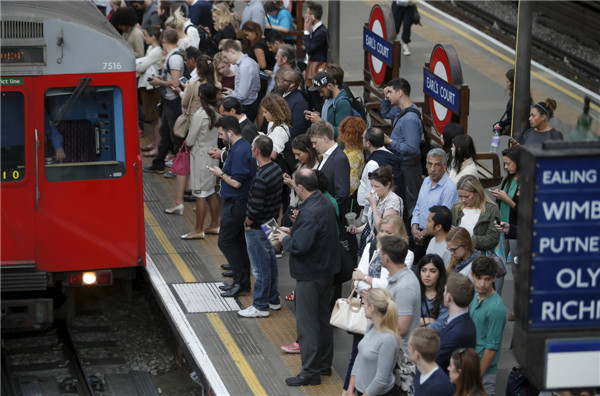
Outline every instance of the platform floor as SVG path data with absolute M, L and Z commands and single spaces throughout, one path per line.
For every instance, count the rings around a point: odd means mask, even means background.
M 297 374 L 301 369 L 300 355 L 286 355 L 278 346 L 295 341 L 296 334 L 293 303 L 284 301 L 283 297 L 294 289 L 294 280 L 289 277 L 288 256 L 278 259 L 279 275 L 279 288 L 282 298 L 282 310 L 271 313 L 270 318 L 250 319 L 238 317 L 236 310 L 251 305 L 251 293 L 236 299 L 224 299 L 219 296 L 217 286 L 223 281 L 220 266 L 225 260 L 217 246 L 217 236 L 207 235 L 205 240 L 183 241 L 178 237 L 190 231 L 195 223 L 194 203 L 185 203 L 184 216 L 164 214 L 164 208 L 171 206 L 176 180 L 145 172 L 144 181 L 147 257 L 147 269 L 156 290 L 192 358 L 192 366 L 201 368 L 216 395 L 297 395 L 302 394 L 341 395 L 352 340 L 351 335 L 335 329 L 334 373 L 332 377 L 323 377 L 323 385 L 298 388 L 287 387 L 283 379 Z M 468 132 L 474 139 L 478 153 L 488 151 L 492 125 L 503 114 L 508 97 L 503 87 L 504 73 L 510 67 L 514 54 L 438 13 L 426 4 L 420 4 L 423 26 L 414 26 L 411 46 L 412 56 L 402 58 L 401 75 L 409 80 L 413 87 L 412 100 L 422 101 L 422 69 L 436 43 L 452 44 L 459 54 L 465 83 L 472 89 Z M 547 71 L 532 65 L 532 95 L 537 102 L 551 96 L 557 100 L 558 107 L 553 125 L 568 134 L 582 110 L 585 91 L 565 82 Z M 341 11 L 341 64 L 346 72 L 346 81 L 362 78 L 363 59 L 362 50 L 362 28 L 375 2 L 345 1 Z M 513 323 L 508 321 L 504 334 L 496 389 L 498 394 L 504 394 L 508 372 L 517 364 L 509 350 Z M 503 297 L 508 313 L 512 304 L 514 280 L 509 270 L 505 280 Z M 598 108 L 592 107 L 592 116 L 600 120 Z M 141 144 L 149 143 L 145 137 Z M 598 121 L 594 126 L 598 133 Z

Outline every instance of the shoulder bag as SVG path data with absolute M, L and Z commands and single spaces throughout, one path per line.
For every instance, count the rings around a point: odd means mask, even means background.
M 190 174 L 190 154 L 189 149 L 185 142 L 184 142 L 181 147 L 176 156 L 171 167 L 171 172 L 175 174 L 184 176 Z
M 368 320 L 365 316 L 365 308 L 360 297 L 352 297 L 356 289 L 354 286 L 348 298 L 339 298 L 336 302 L 330 320 L 330 324 L 335 327 L 337 327 L 352 333 L 361 334 L 365 334 L 366 332 Z

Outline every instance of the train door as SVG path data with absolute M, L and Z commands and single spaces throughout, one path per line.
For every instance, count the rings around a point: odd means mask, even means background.
M 2 264 L 19 265 L 32 265 L 35 261 L 35 220 L 36 172 L 34 152 L 36 131 L 32 129 L 30 121 L 31 98 L 28 94 L 24 84 L 29 83 L 22 78 L 2 78 L 2 84 L 0 108 L 1 182 L 1 260 Z M 5 85 L 12 82 L 16 85 Z
M 39 210 L 37 214 L 38 240 L 37 258 L 39 263 L 53 263 L 52 271 L 65 271 L 136 266 L 139 261 L 138 224 L 139 208 L 141 204 L 135 178 L 135 155 L 126 152 L 126 128 L 136 129 L 137 113 L 126 114 L 122 90 L 110 76 L 94 76 L 86 77 L 62 76 L 55 79 L 49 78 L 44 81 L 41 101 L 43 105 L 37 108 L 37 119 L 44 122 L 44 138 L 39 150 L 44 159 L 40 164 L 40 189 Z

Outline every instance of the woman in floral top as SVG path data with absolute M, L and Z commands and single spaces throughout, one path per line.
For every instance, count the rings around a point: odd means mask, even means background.
M 363 254 L 364 247 L 375 238 L 376 230 L 381 220 L 384 216 L 393 214 L 400 215 L 403 213 L 403 203 L 401 198 L 393 192 L 393 174 L 390 166 L 383 166 L 368 174 L 372 189 L 367 195 L 367 204 L 364 210 L 363 225 L 357 228 L 353 226 L 348 227 L 348 232 L 354 234 L 362 233 L 359 248 L 359 255 Z

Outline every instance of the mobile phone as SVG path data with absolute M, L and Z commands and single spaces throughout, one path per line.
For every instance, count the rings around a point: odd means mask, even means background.
M 188 79 L 184 77 L 180 77 L 179 79 L 180 83 L 185 84 L 187 84 L 188 80 Z
M 495 221 L 497 225 L 500 225 L 501 224 L 500 220 L 496 215 L 495 217 Z
M 154 78 L 152 77 L 147 77 L 147 80 L 148 82 L 152 80 Z

